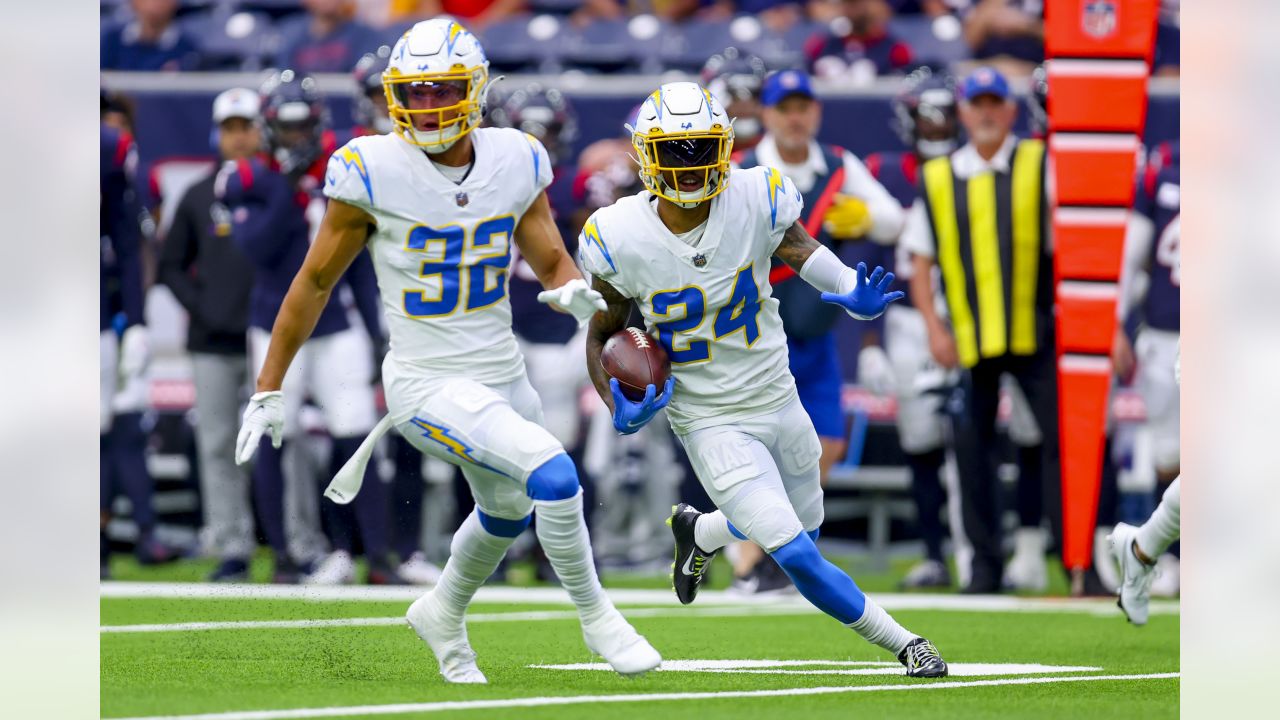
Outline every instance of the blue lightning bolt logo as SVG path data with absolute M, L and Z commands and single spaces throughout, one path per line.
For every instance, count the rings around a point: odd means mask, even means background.
M 582 229 L 582 237 L 587 245 L 596 245 L 613 271 L 617 273 L 617 269 L 609 251 L 603 242 L 597 224 L 596 220 L 593 216 Z
M 472 449 L 464 443 L 451 435 L 449 429 L 418 417 L 413 417 L 410 422 L 423 431 L 423 436 L 441 445 L 453 455 L 461 459 L 478 466 L 499 474 L 505 474 L 477 460 L 472 454 Z
M 371 181 L 362 155 L 359 150 L 348 145 L 340 149 L 333 157 L 346 171 L 354 170 L 362 180 L 369 197 L 369 202 L 373 204 Z
M 776 227 L 776 220 L 778 200 L 779 194 L 783 186 L 783 177 L 777 169 L 768 167 L 766 176 L 768 184 L 768 196 L 771 212 L 771 227 Z

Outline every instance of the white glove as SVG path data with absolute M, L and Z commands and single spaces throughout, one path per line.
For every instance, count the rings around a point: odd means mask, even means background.
M 248 463 L 252 458 L 264 433 L 269 431 L 273 447 L 280 449 L 283 437 L 284 411 L 283 395 L 281 391 L 258 392 L 251 397 L 243 415 L 242 424 L 237 438 L 236 453 L 236 463 L 242 465 Z
M 600 293 L 590 288 L 582 278 L 576 278 L 557 288 L 541 291 L 536 298 L 539 302 L 550 305 L 554 308 L 572 315 L 577 319 L 580 325 L 584 324 L 598 311 L 607 310 L 607 305 Z
M 147 328 L 140 324 L 135 324 L 125 330 L 121 342 L 119 369 L 120 376 L 127 380 L 138 376 L 145 368 L 149 360 L 149 334 Z
M 857 363 L 859 384 L 879 396 L 892 396 L 897 394 L 897 382 L 891 363 L 885 351 L 881 347 L 872 345 L 862 348 L 859 354 Z

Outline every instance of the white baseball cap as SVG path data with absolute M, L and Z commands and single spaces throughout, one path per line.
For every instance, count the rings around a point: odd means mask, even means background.
M 216 97 L 213 103 L 212 116 L 214 124 L 219 124 L 231 118 L 243 118 L 255 120 L 259 117 L 261 103 L 258 95 L 255 91 L 243 88 L 233 88 L 223 92 Z

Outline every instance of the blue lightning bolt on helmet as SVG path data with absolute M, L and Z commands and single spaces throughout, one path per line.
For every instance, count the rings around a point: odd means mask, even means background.
M 382 82 L 395 132 L 406 141 L 431 153 L 443 152 L 480 125 L 484 113 L 489 84 L 489 63 L 477 38 L 454 20 L 442 17 L 417 23 L 401 37 L 392 50 L 387 69 L 382 75 Z
M 640 179 L 651 193 L 685 208 L 691 208 L 721 193 L 727 187 L 734 134 L 731 120 L 721 105 L 708 90 L 692 82 L 665 83 L 641 104 L 633 124 L 627 124 L 637 156 Z M 695 186 L 690 176 L 702 176 Z

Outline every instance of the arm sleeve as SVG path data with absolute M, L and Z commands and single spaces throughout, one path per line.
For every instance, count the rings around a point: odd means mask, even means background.
M 195 280 L 189 272 L 197 254 L 197 239 L 192 214 L 193 190 L 189 189 L 179 204 L 161 249 L 158 264 L 157 281 L 170 288 L 175 297 L 189 314 L 196 314 L 198 305 L 198 291 Z
M 916 199 L 907 214 L 900 242 L 905 249 L 912 254 L 932 259 L 936 257 L 936 252 L 932 229 L 930 225 L 927 212 L 922 199 Z
M 902 232 L 905 220 L 901 205 L 872 175 L 864 164 L 854 155 L 846 150 L 843 155 L 843 164 L 845 173 L 843 193 L 857 197 L 867 205 L 872 217 L 872 227 L 869 233 L 870 239 L 881 244 L 893 244 Z
M 792 181 L 775 168 L 762 168 L 764 181 L 762 191 L 766 196 L 771 228 L 769 236 L 768 255 L 772 256 L 777 250 L 787 230 L 800 219 L 804 206 L 803 196 Z
M 299 212 L 286 178 L 259 165 L 242 162 L 224 166 L 223 171 L 230 169 L 226 181 L 226 200 L 232 216 L 232 236 L 235 243 L 253 263 L 264 268 L 273 268 L 287 251 L 293 239 L 290 224 Z
M 324 194 L 331 199 L 336 199 L 367 210 L 371 210 L 374 200 L 374 189 L 365 154 L 360 147 L 359 139 L 353 139 L 330 156 L 325 175 Z

